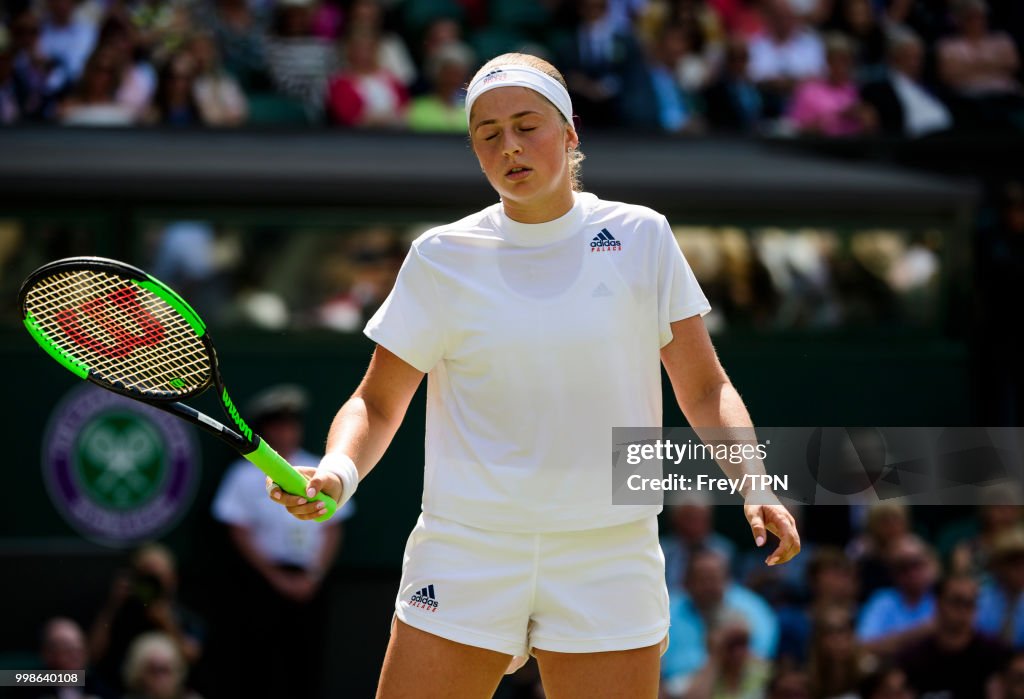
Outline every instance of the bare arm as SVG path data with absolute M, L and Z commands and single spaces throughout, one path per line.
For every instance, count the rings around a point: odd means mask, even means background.
M 368 369 L 360 385 L 340 409 L 332 422 L 327 441 L 327 453 L 341 453 L 352 459 L 361 479 L 369 473 L 381 458 L 401 424 L 413 395 L 425 375 L 383 347 L 378 345 L 373 355 Z M 314 519 L 320 515 L 316 502 L 309 502 L 304 498 L 287 494 L 275 487 L 271 491 L 271 497 L 285 505 L 291 514 L 301 519 Z M 336 500 L 342 495 L 341 480 L 334 473 L 318 472 L 313 469 L 297 469 L 310 478 L 309 487 L 316 492 L 322 490 Z
M 720 364 L 701 317 L 695 316 L 671 323 L 673 339 L 661 350 L 661 358 L 670 379 L 677 402 L 688 422 L 702 437 L 722 428 L 739 428 L 740 440 L 752 436 L 752 422 L 745 405 Z M 779 545 L 766 561 L 770 565 L 784 563 L 800 551 L 800 539 L 792 516 L 774 497 L 767 503 L 761 496 L 755 500 L 749 490 L 743 494 L 745 498 L 744 511 L 758 547 L 764 544 L 766 529 L 780 538 Z M 727 459 L 718 463 L 729 478 L 741 478 L 745 475 L 764 475 L 763 463 L 751 460 L 738 464 L 730 463 Z
M 751 427 L 752 423 L 745 406 L 732 385 L 719 361 L 700 316 L 694 316 L 671 323 L 673 338 L 661 351 L 661 358 L 670 379 L 676 399 L 687 420 L 699 431 L 704 427 Z
M 980 78 L 990 77 L 994 73 L 1011 75 L 1016 72 L 1019 66 L 1019 58 L 1015 46 L 1009 37 L 999 34 L 987 40 L 988 52 L 974 54 L 970 60 L 965 60 L 957 50 L 959 40 L 951 39 L 939 43 L 937 53 L 940 78 L 948 85 L 958 88 Z

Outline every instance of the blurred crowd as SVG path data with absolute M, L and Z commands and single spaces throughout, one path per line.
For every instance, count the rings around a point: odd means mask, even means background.
M 697 499 L 671 509 L 669 535 L 663 540 L 670 588 L 673 644 L 662 660 L 663 698 L 824 699 L 906 699 L 932 697 L 991 699 L 1024 696 L 1024 619 L 1020 596 L 1024 583 L 1024 519 L 1019 497 L 1007 491 L 992 494 L 974 517 L 940 523 L 922 538 L 912 509 L 892 500 L 845 508 L 820 508 L 815 512 L 796 510 L 806 542 L 795 564 L 772 569 L 762 565 L 763 551 L 746 552 L 713 530 L 711 509 Z
M 264 474 L 242 458 L 228 466 L 211 502 L 204 544 L 221 559 L 211 569 L 191 572 L 202 591 L 178 595 L 181 581 L 176 553 L 160 543 L 147 543 L 134 552 L 111 582 L 106 598 L 94 600 L 95 613 L 87 620 L 56 616 L 44 622 L 40 636 L 39 669 L 57 672 L 86 672 L 83 687 L 40 691 L 38 699 L 199 699 L 203 697 L 288 697 L 294 694 L 297 681 L 309 699 L 321 698 L 330 602 L 325 583 L 341 546 L 345 520 L 355 511 L 355 500 L 350 500 L 325 524 L 318 526 L 295 519 L 266 496 Z M 316 466 L 320 458 L 302 448 L 308 393 L 296 384 L 278 384 L 259 392 L 245 406 L 253 428 L 294 466 Z M 253 671 L 260 660 L 273 665 L 273 672 Z M 296 638 L 296 624 L 301 625 L 301 638 Z
M 729 535 L 715 529 L 718 511 L 699 497 L 691 497 L 665 510 L 662 531 L 671 614 L 671 644 L 662 659 L 662 699 L 1024 699 L 1024 507 L 1019 492 L 1001 486 L 988 493 L 975 511 L 959 507 L 952 517 L 939 517 L 891 499 L 844 507 L 796 508 L 804 542 L 802 554 L 784 567 L 763 566 L 766 549 L 753 549 L 746 533 Z M 339 538 L 310 541 L 308 563 L 283 564 L 273 557 L 274 542 L 259 514 L 237 519 L 234 504 L 263 497 L 259 476 L 250 489 L 241 470 L 231 470 L 212 504 L 217 521 L 229 530 L 241 556 L 224 585 L 224 595 L 198 615 L 179 599 L 176 558 L 160 544 L 145 545 L 132 556 L 130 569 L 113 581 L 109 596 L 92 619 L 51 618 L 41 626 L 40 666 L 56 671 L 88 670 L 85 685 L 74 698 L 193 699 L 203 696 L 287 696 L 294 673 L 253 673 L 252 659 L 293 649 L 299 654 L 290 664 L 278 656 L 279 668 L 304 666 L 303 695 L 318 698 L 317 669 L 338 672 L 338 659 L 328 657 L 322 638 L 289 642 L 280 620 L 321 617 L 332 593 L 320 584 L 338 549 Z M 277 407 L 263 414 L 275 435 L 300 434 L 290 386 L 269 392 Z M 496 696 L 502 699 L 544 699 L 534 662 L 503 682 Z M 726 522 L 735 509 L 721 511 Z M 267 689 L 280 679 L 282 689 Z M 382 624 L 391 615 L 382 608 Z M 213 581 L 199 576 L 204 587 Z
M 1020 53 L 1024 40 L 1024 8 L 1015 0 L 8 0 L 0 11 L 0 124 L 45 122 L 73 125 L 154 125 L 234 127 L 246 124 L 328 124 L 342 127 L 464 133 L 463 87 L 479 65 L 500 52 L 521 50 L 549 58 L 564 72 L 582 130 L 615 128 L 693 134 L 722 131 L 753 134 L 839 136 L 874 134 L 915 137 L 951 131 L 1018 131 L 1024 127 Z
M 324 329 L 336 332 L 359 332 L 390 292 L 412 239 L 426 229 L 423 223 L 404 230 L 384 225 L 334 229 L 306 228 L 300 225 L 239 227 L 196 220 L 181 220 L 149 228 L 147 265 L 156 276 L 180 291 L 211 321 L 223 327 L 249 327 L 272 331 Z
M 191 668 L 201 659 L 204 649 L 205 625 L 201 618 L 177 600 L 178 575 L 176 558 L 170 550 L 159 544 L 148 544 L 136 551 L 127 569 L 113 580 L 108 598 L 98 604 L 98 610 L 90 626 L 84 627 L 77 620 L 59 616 L 47 620 L 41 629 L 39 654 L 42 670 L 63 673 L 85 672 L 84 684 L 79 687 L 37 691 L 38 698 L 84 699 L 199 699 L 199 695 L 186 688 Z
M 735 329 L 824 331 L 857 327 L 922 329 L 935 326 L 939 317 L 945 236 L 938 230 L 912 231 L 902 227 L 857 229 L 845 235 L 830 227 L 772 227 L 700 226 L 674 226 L 676 238 L 713 308 L 704 321 L 713 334 Z M 374 225 L 340 230 L 307 229 L 301 226 L 240 228 L 208 221 L 184 220 L 164 224 L 157 222 L 148 228 L 146 268 L 184 294 L 207 318 L 221 326 L 261 328 L 268 331 L 322 329 L 338 332 L 359 332 L 390 291 L 411 242 L 430 225 L 427 221 L 405 226 Z

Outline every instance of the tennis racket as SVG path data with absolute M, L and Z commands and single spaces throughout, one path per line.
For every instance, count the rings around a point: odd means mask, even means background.
M 96 257 L 76 257 L 54 261 L 34 271 L 23 284 L 18 295 L 25 326 L 39 345 L 55 360 L 77 376 L 113 392 L 138 400 L 180 417 L 222 440 L 259 468 L 288 493 L 304 496 L 307 480 L 258 436 L 240 415 L 223 384 L 213 343 L 205 326 L 193 309 L 175 291 L 136 268 L 114 260 Z M 178 401 L 197 396 L 214 385 L 222 407 L 233 424 L 233 429 Z M 321 492 L 314 498 L 324 502 L 327 510 L 317 521 L 325 521 L 336 511 L 336 501 Z

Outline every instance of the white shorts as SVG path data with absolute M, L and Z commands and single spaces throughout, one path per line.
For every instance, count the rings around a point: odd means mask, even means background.
M 581 531 L 535 534 L 505 533 L 474 528 L 422 513 L 408 541 L 404 556 L 402 580 L 396 603 L 396 616 L 407 625 L 453 641 L 524 658 L 532 648 L 560 652 L 596 652 L 634 649 L 661 643 L 666 639 L 669 625 L 669 603 L 655 517 L 612 527 Z

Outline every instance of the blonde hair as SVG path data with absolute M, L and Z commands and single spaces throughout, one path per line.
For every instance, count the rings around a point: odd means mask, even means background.
M 561 84 L 564 89 L 568 90 L 566 81 L 558 69 L 548 61 L 533 55 L 513 52 L 500 55 L 486 62 L 477 72 L 473 79 L 490 71 L 497 67 L 511 65 L 520 65 L 536 69 L 546 74 Z M 585 154 L 580 150 L 578 144 L 569 150 L 569 159 L 570 181 L 573 191 L 582 191 L 580 175 Z M 568 123 L 558 109 L 552 104 L 562 121 L 575 130 L 574 125 Z
M 172 551 L 166 546 L 158 542 L 148 542 L 139 547 L 132 556 L 132 561 L 133 565 L 138 566 L 151 556 L 155 556 L 166 562 L 172 570 L 176 570 L 176 560 Z
M 880 534 L 877 529 L 881 526 L 883 520 L 891 516 L 899 518 L 905 526 L 909 529 L 910 519 L 910 512 L 906 505 L 896 499 L 876 502 L 870 506 L 867 515 L 866 528 L 870 536 L 876 537 Z M 888 544 L 889 542 L 880 542 Z
M 144 672 L 146 663 L 153 657 L 171 659 L 176 684 L 180 686 L 184 681 L 186 673 L 185 661 L 177 645 L 170 636 L 162 632 L 144 632 L 134 640 L 129 647 L 123 669 L 123 678 L 125 686 L 130 692 L 137 692 L 142 688 L 141 679 Z

